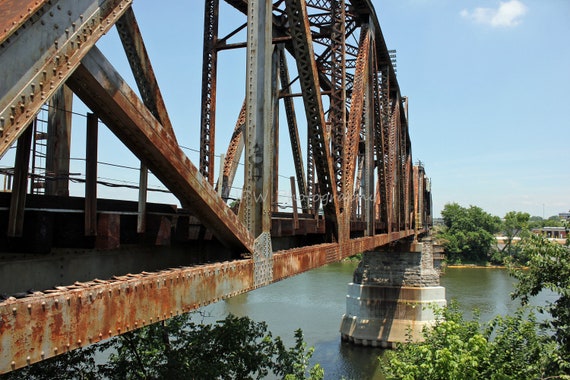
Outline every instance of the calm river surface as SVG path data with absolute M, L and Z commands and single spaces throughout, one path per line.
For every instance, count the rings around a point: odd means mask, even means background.
M 209 306 L 201 310 L 210 316 L 205 318 L 205 322 L 213 322 L 223 318 L 229 313 L 239 316 L 248 316 L 256 321 L 265 321 L 274 336 L 280 335 L 288 345 L 292 345 L 294 329 L 303 329 L 306 343 L 316 349 L 311 362 L 318 362 L 325 368 L 325 379 L 382 379 L 377 358 L 382 353 L 382 349 L 357 347 L 341 342 L 339 331 L 341 317 L 345 310 L 345 299 L 348 283 L 358 262 L 344 262 L 329 265 Z M 498 314 L 507 314 L 517 309 L 518 303 L 510 299 L 514 281 L 504 269 L 460 268 L 447 268 L 441 279 L 442 286 L 446 287 L 447 300 L 456 299 L 465 311 L 466 318 L 470 318 L 472 309 L 477 308 L 481 314 L 481 320 L 486 321 Z M 551 297 L 545 295 L 538 302 Z

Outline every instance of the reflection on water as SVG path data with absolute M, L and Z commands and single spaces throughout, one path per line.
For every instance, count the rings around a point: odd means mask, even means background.
M 345 302 L 347 285 L 351 280 L 357 262 L 347 262 L 329 265 L 209 306 L 203 309 L 209 316 L 204 322 L 212 322 L 224 318 L 229 312 L 239 316 L 248 316 L 256 321 L 266 321 L 272 334 L 281 336 L 287 345 L 294 343 L 294 330 L 302 328 L 307 344 L 316 347 L 312 362 L 318 362 L 325 368 L 325 379 L 382 379 L 379 369 L 380 363 L 378 357 L 383 351 L 377 348 L 357 347 L 341 341 L 339 330 L 342 315 L 345 311 Z M 448 268 L 441 280 L 441 284 L 446 287 L 447 299 L 457 299 L 469 319 L 474 308 L 480 311 L 482 321 L 486 321 L 498 314 L 513 313 L 520 304 L 510 298 L 514 280 L 502 269 Z M 535 302 L 543 302 L 545 298 L 552 300 L 553 294 L 543 295 Z

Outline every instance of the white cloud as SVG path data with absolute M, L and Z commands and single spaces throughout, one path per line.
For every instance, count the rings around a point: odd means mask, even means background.
M 500 2 L 498 9 L 490 8 L 476 8 L 471 11 L 465 9 L 460 12 L 460 15 L 465 18 L 472 20 L 477 23 L 489 25 L 493 27 L 513 27 L 519 24 L 522 18 L 527 12 L 528 8 L 519 0 L 512 0 L 505 2 Z

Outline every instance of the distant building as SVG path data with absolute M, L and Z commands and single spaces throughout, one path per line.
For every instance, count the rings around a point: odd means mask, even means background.
M 570 212 L 567 212 L 563 213 L 559 213 L 559 218 L 562 220 L 570 221 Z
M 565 227 L 544 227 L 540 228 L 531 229 L 534 234 L 540 234 L 544 235 L 548 238 L 557 239 L 566 239 L 568 234 L 568 232 Z

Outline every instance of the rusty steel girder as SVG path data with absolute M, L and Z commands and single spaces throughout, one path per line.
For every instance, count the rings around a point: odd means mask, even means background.
M 248 259 L 189 267 L 170 269 L 158 272 L 125 275 L 106 280 L 95 280 L 38 292 L 21 299 L 10 298 L 0 304 L 0 375 L 54 356 L 110 338 L 132 330 L 188 312 L 213 302 L 252 290 L 256 287 L 254 280 L 255 261 Z M 416 231 L 409 230 L 349 240 L 342 243 L 329 243 L 274 252 L 269 282 L 275 282 L 361 252 L 367 251 L 414 235 Z
M 110 280 L 96 280 L 65 287 L 58 287 L 53 291 L 38 292 L 29 297 L 21 299 L 9 299 L 0 304 L 0 374 L 79 348 L 195 309 L 206 304 L 253 289 L 253 261 L 243 260 L 201 266 L 168 270 L 156 273 L 145 273 L 116 277 Z
M 0 112 L 0 159 L 29 124 L 42 106 L 66 80 L 80 63 L 82 58 L 102 35 L 107 32 L 130 6 L 132 0 L 46 0 L 38 1 L 33 6 L 27 2 L 0 1 L 0 14 L 10 14 L 13 21 L 0 30 Z

